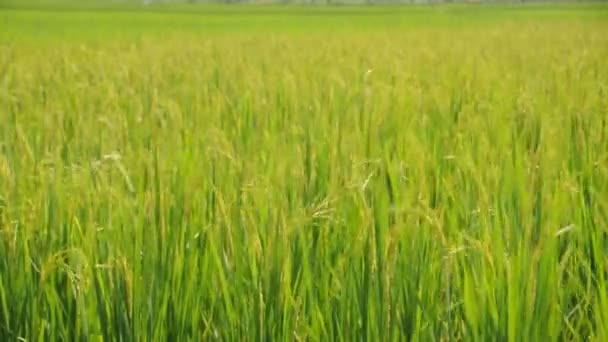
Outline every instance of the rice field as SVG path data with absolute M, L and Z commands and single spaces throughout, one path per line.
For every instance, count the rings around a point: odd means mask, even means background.
M 608 341 L 608 8 L 607 4 L 386 6 L 357 7 L 170 5 L 94 8 L 20 8 L 0 5 L 0 341 L 556 341 Z

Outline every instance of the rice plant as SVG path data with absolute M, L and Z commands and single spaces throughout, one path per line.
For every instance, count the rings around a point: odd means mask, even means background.
M 602 4 L 336 8 L 166 6 L 149 9 L 56 11 L 6 9 L 0 13 L 0 341 L 198 341 L 202 340 L 423 341 L 434 340 L 513 341 L 608 340 L 608 7 Z

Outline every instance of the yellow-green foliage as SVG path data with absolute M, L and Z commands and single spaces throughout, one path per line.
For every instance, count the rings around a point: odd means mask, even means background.
M 48 12 L 9 10 L 0 13 L 0 171 L 0 340 L 76 341 L 83 338 L 127 341 L 246 340 L 468 340 L 491 341 L 608 340 L 608 24 L 605 5 L 534 6 L 341 9 L 247 8 L 176 7 L 173 11 Z

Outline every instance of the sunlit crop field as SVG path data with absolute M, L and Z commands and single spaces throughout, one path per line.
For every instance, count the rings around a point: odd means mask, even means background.
M 388 7 L 166 6 L 70 10 L 0 9 L 0 341 L 192 341 L 211 340 L 258 341 L 437 341 L 458 340 L 497 341 L 608 340 L 608 5 L 527 5 Z

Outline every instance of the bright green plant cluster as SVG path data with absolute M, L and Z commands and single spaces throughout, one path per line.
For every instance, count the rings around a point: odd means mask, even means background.
M 252 14 L 241 8 L 205 14 L 146 12 L 58 12 L 5 10 L 0 17 L 0 93 L 0 341 L 157 341 L 244 340 L 381 341 L 416 340 L 539 341 L 608 339 L 608 26 L 605 6 L 583 5 L 559 12 L 549 7 L 498 7 L 376 8 L 367 16 L 364 8 L 309 14 L 299 8 Z

